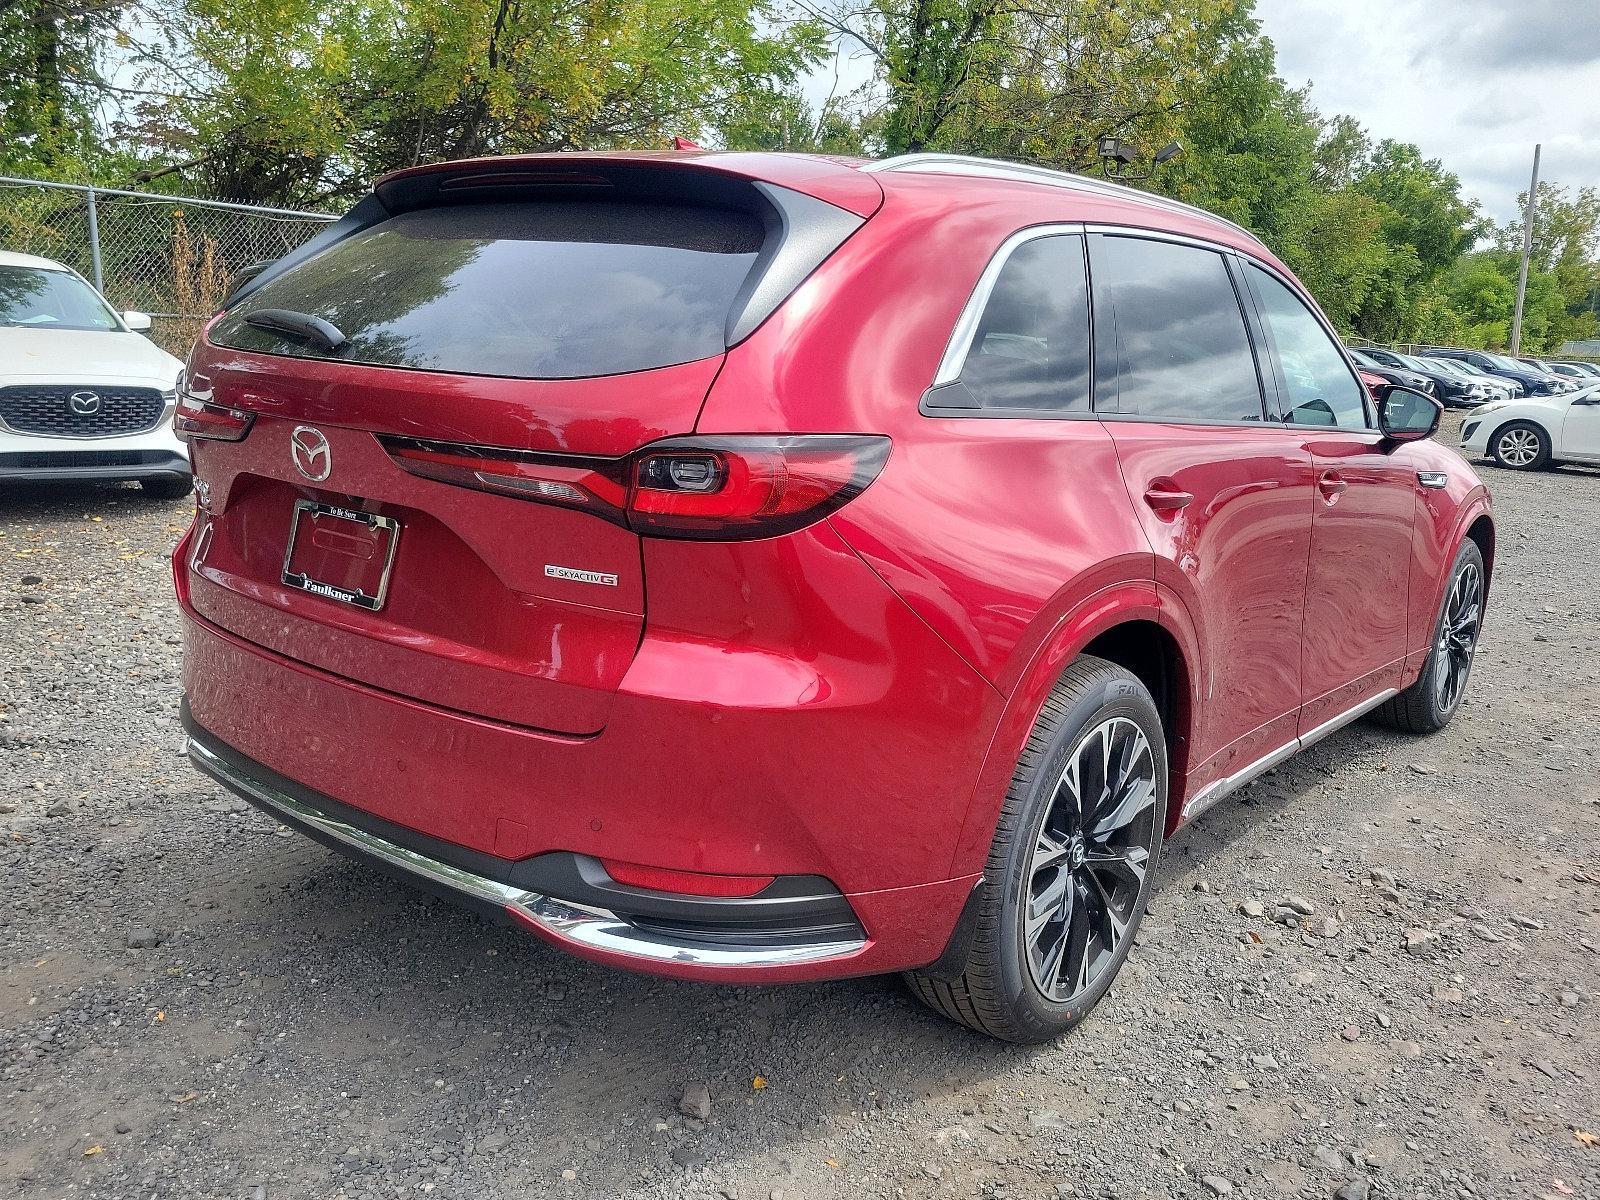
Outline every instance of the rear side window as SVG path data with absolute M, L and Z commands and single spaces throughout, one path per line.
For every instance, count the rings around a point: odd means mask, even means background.
M 1283 378 L 1285 394 L 1283 419 L 1288 423 L 1325 426 L 1344 429 L 1368 428 L 1365 390 L 1318 319 L 1290 289 L 1274 277 L 1252 265 L 1247 268 L 1262 305 L 1262 315 L 1271 332 Z
M 1018 247 L 1005 262 L 982 313 L 959 378 L 978 408 L 1026 413 L 1088 411 L 1090 353 L 1087 286 L 1081 237 L 1072 234 L 1037 238 Z
M 1264 419 L 1261 391 L 1242 312 L 1222 255 L 1202 248 L 1133 237 L 1098 236 L 1091 239 L 1090 252 L 1097 315 L 1102 313 L 1113 344 L 1108 357 L 1116 372 L 1102 389 L 1101 408 L 1156 420 L 1173 419 L 1219 423 L 1260 422 Z
M 211 340 L 238 349 L 447 372 L 522 378 L 556 379 L 618 374 L 692 361 L 722 352 L 729 312 L 765 241 L 763 225 L 753 214 L 711 207 L 617 202 L 547 201 L 434 208 L 402 214 L 338 243 L 249 294 L 212 329 Z M 349 340 L 335 351 L 246 323 L 246 316 L 261 309 L 287 309 L 328 320 Z

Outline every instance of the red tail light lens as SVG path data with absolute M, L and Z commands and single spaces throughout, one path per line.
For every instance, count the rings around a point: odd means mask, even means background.
M 389 437 L 380 439 L 398 466 L 414 474 L 444 482 L 563 506 L 589 510 L 619 523 L 626 492 L 618 460 L 596 459 Z
M 859 494 L 879 474 L 891 450 L 888 438 L 853 435 L 687 437 L 657 442 L 621 459 L 588 458 L 384 436 L 380 440 L 397 465 L 411 473 L 438 481 L 586 511 L 647 536 L 716 540 L 745 540 L 781 535 L 820 520 Z
M 660 868 L 601 858 L 600 863 L 612 880 L 623 885 L 648 890 L 698 896 L 740 898 L 756 896 L 775 881 L 775 876 L 717 875 Z
M 628 514 L 630 526 L 643 535 L 722 540 L 762 538 L 789 532 L 821 519 L 861 493 L 882 469 L 891 447 L 888 438 L 844 435 L 804 435 L 776 437 L 692 437 L 657 443 L 636 453 L 633 459 Z
M 192 381 L 184 374 L 180 374 L 176 390 L 177 398 L 173 420 L 174 433 L 180 440 L 203 439 L 239 442 L 247 435 L 254 421 L 254 414 L 211 402 L 209 382 L 199 377 Z

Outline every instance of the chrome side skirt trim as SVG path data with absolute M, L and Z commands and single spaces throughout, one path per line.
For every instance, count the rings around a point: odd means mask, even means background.
M 1213 782 L 1196 794 L 1185 804 L 1180 820 L 1185 824 L 1242 787 L 1250 783 L 1297 753 L 1315 744 L 1330 734 L 1349 724 L 1398 694 L 1398 689 L 1390 688 L 1369 698 L 1329 720 L 1324 722 L 1231 775 Z
M 657 931 L 638 927 L 613 912 L 524 890 L 420 854 L 345 822 L 242 772 L 191 738 L 185 746 L 189 759 L 199 770 L 263 808 L 310 827 L 364 855 L 473 899 L 500 906 L 555 943 L 648 962 L 673 963 L 712 968 L 774 967 L 816 962 L 851 955 L 866 947 L 865 939 L 772 946 L 690 942 Z

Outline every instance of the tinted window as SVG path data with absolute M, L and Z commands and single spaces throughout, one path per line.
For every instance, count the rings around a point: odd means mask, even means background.
M 110 331 L 120 329 L 117 320 L 95 292 L 76 277 L 61 271 L 17 266 L 0 266 L 0 326 L 10 325 L 65 329 Z
M 432 370 L 526 378 L 568 378 L 622 373 L 699 359 L 722 352 L 727 314 L 765 239 L 760 221 L 743 212 L 688 206 L 554 201 L 441 208 L 403 214 L 341 242 L 247 295 L 213 330 L 212 339 L 236 348 Z M 244 323 L 247 314 L 269 307 L 315 314 L 333 324 L 350 340 L 334 352 Z
M 1365 391 L 1320 322 L 1293 291 L 1269 274 L 1251 265 L 1249 271 L 1263 306 L 1264 316 L 1272 334 L 1287 391 L 1284 419 L 1292 423 L 1356 429 L 1368 428 Z
M 1087 285 L 1080 236 L 1050 236 L 1024 243 L 1007 258 L 984 309 L 959 378 L 979 408 L 1047 412 L 1088 410 L 1089 402 L 1089 339 Z
M 1222 256 L 1204 249 L 1145 239 L 1097 236 L 1090 245 L 1097 312 L 1104 306 L 1113 338 L 1117 379 L 1103 394 L 1117 397 L 1113 410 L 1155 418 L 1174 418 L 1221 422 L 1262 421 L 1263 412 L 1257 374 L 1240 308 Z

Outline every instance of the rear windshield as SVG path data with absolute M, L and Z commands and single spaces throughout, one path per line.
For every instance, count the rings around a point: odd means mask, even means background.
M 209 337 L 222 345 L 244 350 L 467 374 L 552 379 L 618 374 L 691 361 L 722 352 L 729 308 L 762 247 L 765 229 L 754 215 L 727 209 L 640 203 L 547 201 L 438 208 L 402 214 L 342 241 L 253 291 L 217 323 Z M 261 309 L 288 309 L 330 321 L 348 340 L 333 352 L 287 334 L 253 327 L 244 318 Z

